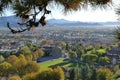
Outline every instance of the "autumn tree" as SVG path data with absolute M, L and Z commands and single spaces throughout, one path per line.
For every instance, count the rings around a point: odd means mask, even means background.
M 16 62 L 18 59 L 18 57 L 14 55 L 10 55 L 6 60 L 6 61 L 14 66 Z
M 97 80 L 112 80 L 113 73 L 110 69 L 106 68 L 101 68 L 97 70 Z
M 9 80 L 23 80 L 18 76 L 16 75 L 11 77 L 10 76 Z
M 11 64 L 7 62 L 4 62 L 0 64 L 0 76 L 2 77 L 6 77 L 7 79 L 9 75 L 12 74 L 12 65 Z
M 58 67 L 54 69 L 50 69 L 43 71 L 36 75 L 36 76 L 35 80 L 64 80 L 65 78 L 64 79 L 64 74 L 63 70 L 59 67 Z
M 30 61 L 32 62 L 28 62 L 25 66 L 25 70 L 24 68 L 25 74 L 31 73 L 34 73 L 39 72 L 40 68 L 40 67 L 36 62 Z
M 24 55 L 20 55 L 18 58 L 17 62 L 16 60 L 15 63 L 14 67 L 15 69 L 17 74 L 21 77 L 24 75 L 25 75 L 25 67 L 27 63 L 27 62 Z
M 35 80 L 36 79 L 36 75 L 38 74 L 34 73 L 28 73 L 30 74 L 26 74 L 23 78 L 23 80 Z
M 39 58 L 41 58 L 44 54 L 44 52 L 40 49 L 38 49 L 34 52 L 33 52 L 32 56 L 33 54 L 33 60 L 35 61 Z
M 30 41 L 28 41 L 26 45 L 30 50 L 32 52 L 36 51 L 38 48 L 38 46 L 34 44 Z
M 19 56 L 21 54 L 23 54 L 28 61 L 33 61 L 31 60 L 35 61 L 39 58 L 43 56 L 44 54 L 44 53 L 41 49 L 40 50 L 38 46 L 29 41 L 28 41 L 26 46 L 20 48 L 18 52 Z
M 19 53 L 26 55 L 31 54 L 31 51 L 28 46 L 23 46 L 25 47 L 21 47 L 19 51 Z
M 44 54 L 44 52 L 36 45 L 29 41 L 28 43 L 27 41 L 27 46 L 29 49 L 31 53 L 32 54 L 27 55 L 28 57 L 28 58 L 32 58 L 33 61 L 35 61 L 39 58 L 41 58 Z M 30 56 L 31 56 L 32 57 L 30 57 Z
M 62 6 L 65 13 L 71 11 L 76 11 L 84 8 L 85 9 L 90 5 L 92 7 L 106 7 L 106 5 L 110 5 L 112 2 L 112 0 L 1 0 L 0 3 L 0 13 L 4 12 L 5 10 L 6 9 L 10 7 L 12 9 L 16 16 L 21 18 L 22 20 L 22 22 L 18 22 L 18 25 L 22 26 L 23 25 L 27 27 L 22 28 L 21 26 L 20 29 L 16 30 L 11 28 L 9 23 L 8 21 L 7 26 L 11 31 L 13 33 L 18 33 L 23 32 L 27 30 L 31 30 L 31 28 L 38 27 L 38 26 L 42 26 L 46 25 L 46 15 L 50 14 L 51 13 L 51 9 L 49 9 L 51 4 L 54 5 L 60 5 Z M 36 19 L 38 14 L 41 14 L 41 16 L 38 20 Z
M 34 73 L 38 72 L 40 68 L 38 64 L 35 62 L 31 61 L 27 61 L 24 55 L 21 54 L 18 58 L 17 62 L 16 60 L 15 63 L 14 68 L 16 72 L 16 74 L 17 74 L 21 77 L 22 77 L 27 74 L 30 73 Z

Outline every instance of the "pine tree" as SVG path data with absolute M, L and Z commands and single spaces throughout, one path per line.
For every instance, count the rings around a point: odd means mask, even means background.
M 41 25 L 41 26 L 45 26 L 46 24 L 46 15 L 50 14 L 51 12 L 52 11 L 47 8 L 51 5 L 49 4 L 56 5 L 62 5 L 63 7 L 64 12 L 66 13 L 70 11 L 76 11 L 84 8 L 85 10 L 88 6 L 89 4 L 92 7 L 106 7 L 106 5 L 110 5 L 112 2 L 112 0 L 0 0 L 0 13 L 4 12 L 5 10 L 6 9 L 10 7 L 16 15 L 16 16 L 21 18 L 24 21 L 22 22 L 18 22 L 18 23 L 20 26 L 23 25 L 27 26 L 24 28 L 19 27 L 21 28 L 17 30 L 15 30 L 10 27 L 10 23 L 8 21 L 7 26 L 11 31 L 11 32 L 15 34 L 15 33 L 19 33 L 23 32 L 27 30 L 31 30 L 32 28 L 37 27 Z M 38 21 L 36 18 L 38 14 L 42 14 L 40 18 L 39 19 Z

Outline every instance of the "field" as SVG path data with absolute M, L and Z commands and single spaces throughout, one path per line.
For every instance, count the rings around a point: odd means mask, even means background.
M 71 62 L 65 61 L 62 59 L 56 59 L 54 60 L 47 61 L 45 62 L 39 63 L 40 67 L 41 70 L 45 70 L 45 69 L 58 66 L 66 67 L 70 66 L 68 67 L 72 66 L 76 66 L 74 65 L 76 64 Z

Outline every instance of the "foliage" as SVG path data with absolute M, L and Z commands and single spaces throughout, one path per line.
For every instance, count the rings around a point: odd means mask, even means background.
M 76 51 L 77 50 L 76 46 L 73 45 L 69 47 L 68 50 L 71 51 Z
M 93 64 L 97 61 L 98 57 L 96 54 L 92 54 L 88 53 L 89 54 L 84 54 L 83 57 L 83 61 L 90 64 Z
M 77 76 L 77 74 L 75 74 L 75 68 L 74 70 L 74 68 L 70 70 L 69 75 L 70 73 L 69 80 L 75 80 L 75 75 Z
M 31 60 L 35 61 L 39 58 L 43 56 L 44 54 L 44 52 L 40 49 L 39 49 L 37 45 L 33 44 L 32 42 L 28 42 L 26 46 L 20 48 L 18 52 L 20 54 L 18 55 L 23 54 L 28 61 L 33 61 Z
M 28 61 L 27 63 L 27 61 L 24 56 L 25 55 L 20 55 L 18 58 L 18 59 L 15 63 L 14 67 L 16 71 L 17 74 L 21 77 L 29 73 L 38 72 L 40 68 L 38 64 L 35 62 L 34 62 L 30 61 L 32 62 Z
M 73 68 L 71 69 L 69 73 L 70 73 L 70 75 L 69 80 L 97 80 L 97 75 L 95 66 L 91 65 L 83 64 L 78 64 Z
M 119 65 L 117 65 L 113 67 L 113 71 L 115 72 L 119 71 L 120 67 Z
M 40 72 L 36 74 L 32 73 L 25 76 L 24 76 L 23 80 L 64 80 L 64 74 L 63 70 L 59 67 L 58 67 L 54 69 L 48 69 L 44 71 Z
M 6 60 L 6 61 L 14 66 L 16 62 L 18 59 L 18 57 L 14 55 L 9 56 Z
M 33 55 L 31 54 L 27 54 L 29 55 L 25 55 L 26 60 L 28 61 L 32 61 L 33 59 Z
M 8 62 L 4 62 L 0 64 L 0 76 L 2 77 L 6 77 L 7 79 L 9 75 L 17 75 L 19 76 L 14 76 L 10 77 L 10 80 L 22 80 L 18 77 L 20 76 L 21 78 L 27 74 L 29 74 L 36 73 L 40 71 L 40 66 L 35 62 L 31 61 L 27 61 L 24 55 L 21 54 L 19 57 L 17 57 L 14 55 L 9 56 L 6 60 Z
M 18 75 L 17 77 L 15 76 L 10 77 L 11 80 L 17 80 L 17 78 L 20 79 L 19 76 L 20 76 L 22 80 L 64 80 L 65 78 L 63 70 L 59 67 L 52 69 L 50 69 L 57 66 L 68 67 L 73 70 L 70 70 L 70 72 L 69 79 L 74 80 L 112 80 L 119 80 L 119 66 L 115 69 L 114 70 L 115 73 L 113 77 L 113 73 L 110 69 L 106 68 L 99 68 L 94 64 L 98 63 L 102 66 L 104 67 L 104 65 L 108 64 L 110 62 L 109 58 L 108 58 L 104 55 L 98 54 L 98 52 L 105 53 L 103 52 L 107 49 L 97 49 L 97 50 L 93 47 L 94 48 L 88 51 L 84 51 L 87 53 L 82 53 L 82 58 L 78 58 L 77 51 L 83 49 L 83 50 L 85 49 L 81 46 L 73 46 L 76 48 L 75 51 L 71 51 L 72 55 L 72 57 L 71 59 L 75 58 L 78 62 L 78 63 L 76 62 L 65 61 L 62 59 L 57 59 L 40 63 L 39 66 L 36 62 L 30 61 L 29 62 L 25 55 L 21 54 L 18 57 L 14 55 L 9 56 L 6 60 L 7 62 L 7 64 L 11 65 L 11 68 L 9 70 L 11 72 L 8 72 L 7 70 L 9 69 L 7 67 L 1 67 L 2 62 L 0 65 L 0 76 L 8 76 L 11 74 L 14 75 Z M 33 49 L 31 45 L 30 51 L 35 50 L 36 50 L 35 53 L 30 53 L 32 54 L 38 54 L 36 55 L 39 56 L 38 53 L 40 52 L 41 54 L 41 51 L 37 51 L 36 47 L 35 49 Z M 3 75 L 3 72 L 4 72 L 4 74 L 6 70 L 7 71 L 7 72 L 5 75 Z M 2 69 L 3 71 L 1 73 Z M 79 62 L 80 60 L 80 65 Z M 3 65 L 5 66 L 5 64 Z
M 43 71 L 37 75 L 36 80 L 40 80 L 38 79 L 45 80 L 64 80 L 64 74 L 63 70 L 59 67 L 58 67 L 54 69 L 50 69 Z
M 33 52 L 37 50 L 38 48 L 38 46 L 34 44 L 30 41 L 28 41 L 26 46 L 30 49 L 31 52 Z
M 106 52 L 106 49 L 98 49 L 97 52 L 98 55 L 101 56 L 105 54 L 106 54 L 107 50 Z
M 111 80 L 113 75 L 113 71 L 112 73 L 111 70 L 107 68 L 99 68 L 97 71 L 97 80 Z
M 36 74 L 37 73 L 30 73 L 26 75 L 23 77 L 23 80 L 35 80 Z
M 91 72 L 92 74 L 90 66 L 86 65 L 82 65 L 79 67 L 77 68 L 81 68 L 79 70 L 79 75 L 78 80 L 80 78 L 82 80 L 89 80 L 91 77 L 92 76 Z
M 28 46 L 26 46 L 22 47 L 19 51 L 19 53 L 21 53 L 25 55 L 31 54 L 31 51 Z
M 29 73 L 34 73 L 39 72 L 40 68 L 38 64 L 36 62 L 30 61 L 32 62 L 28 62 L 25 66 L 25 70 L 24 70 L 26 74 Z
M 15 76 L 10 77 L 10 79 L 8 80 L 21 80 L 21 78 L 20 77 L 15 75 Z
M 1 54 L 0 56 L 0 63 L 4 61 L 5 60 L 3 56 Z
M 97 80 L 97 74 L 96 69 L 93 68 L 91 72 L 92 76 L 91 74 L 90 80 Z
M 99 60 L 99 64 L 104 66 L 105 65 L 106 65 L 110 63 L 110 59 L 107 57 L 100 57 Z
M 12 65 L 11 64 L 7 62 L 4 62 L 0 64 L 0 76 L 1 76 L 4 77 L 2 76 L 8 77 L 11 73 L 12 75 Z
M 24 75 L 25 75 L 25 67 L 27 63 L 26 59 L 25 59 L 24 55 L 21 55 L 17 58 L 19 58 L 15 63 L 15 65 L 14 66 L 17 73 L 20 77 Z
M 77 58 L 77 56 L 76 52 L 72 51 L 69 51 L 69 57 L 72 58 Z
M 81 58 L 81 55 L 84 54 L 85 54 L 85 50 L 83 46 L 81 45 L 77 45 L 79 46 L 75 46 L 77 47 L 77 51 L 76 51 L 78 59 L 79 58 Z
M 94 47 L 91 45 L 90 44 L 87 48 L 88 51 L 92 50 Z
M 63 41 L 61 42 L 60 43 L 62 47 L 62 49 L 65 49 L 66 47 L 66 43 Z
M 33 55 L 33 60 L 37 60 L 37 59 L 42 57 L 44 54 L 44 52 L 40 49 L 36 50 L 32 55 Z
M 116 71 L 113 77 L 113 80 L 119 80 L 120 78 L 120 69 Z

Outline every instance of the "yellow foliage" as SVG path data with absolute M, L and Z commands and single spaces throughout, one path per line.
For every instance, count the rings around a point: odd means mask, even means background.
M 19 58 L 14 55 L 12 55 L 7 58 L 7 62 L 8 62 L 13 65 L 15 65 L 15 63 L 18 59 Z
M 90 50 L 94 48 L 92 45 L 89 45 L 87 48 L 87 50 Z
M 37 73 L 32 73 L 25 75 L 23 78 L 23 80 L 35 80 L 36 74 Z
M 24 80 L 64 80 L 64 74 L 63 70 L 59 67 L 58 67 L 54 69 L 50 68 L 46 70 L 36 74 L 34 79 L 29 77 L 30 76 L 25 76 L 29 78 L 30 79 L 24 78 Z
M 113 76 L 113 73 L 110 69 L 106 68 L 101 68 L 97 70 L 97 79 L 100 80 L 111 80 Z
M 9 80 L 20 80 L 22 79 L 18 76 L 12 76 L 12 78 L 11 76 Z

